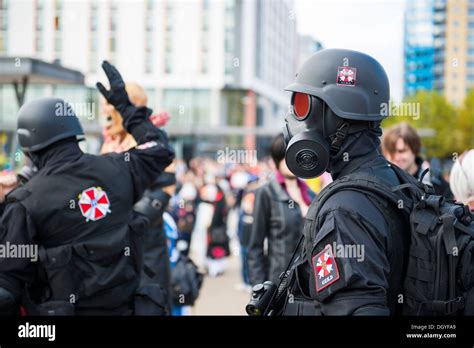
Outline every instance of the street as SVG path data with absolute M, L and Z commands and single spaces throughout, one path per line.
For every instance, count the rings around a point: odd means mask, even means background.
M 200 295 L 195 305 L 191 311 L 191 315 L 246 315 L 245 311 L 245 307 L 250 297 L 250 292 L 237 289 L 237 285 L 241 283 L 240 268 L 240 256 L 234 254 L 228 258 L 229 263 L 227 269 L 223 275 L 214 278 L 206 276 L 204 280 Z

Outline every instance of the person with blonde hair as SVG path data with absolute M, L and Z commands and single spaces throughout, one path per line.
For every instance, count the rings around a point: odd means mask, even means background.
M 101 153 L 122 152 L 129 150 L 137 145 L 133 136 L 124 129 L 121 115 L 115 108 L 104 99 L 102 106 L 102 118 L 104 125 L 103 133 L 104 141 L 101 151 Z M 125 82 L 125 88 L 132 104 L 138 107 L 147 106 L 148 102 L 148 97 L 143 87 L 134 82 Z M 150 120 L 155 126 L 160 127 L 166 124 L 169 119 L 169 116 L 167 112 L 161 112 L 150 116 Z
M 474 149 L 471 149 L 464 152 L 456 161 L 451 169 L 450 178 L 450 187 L 457 201 L 469 206 L 470 210 L 474 212 Z

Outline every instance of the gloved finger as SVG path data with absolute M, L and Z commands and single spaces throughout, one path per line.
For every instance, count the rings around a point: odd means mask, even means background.
M 124 87 L 124 83 L 122 78 L 118 70 L 111 64 L 107 61 L 102 62 L 102 67 L 109 80 L 111 87 L 111 88 L 118 87 Z
M 111 77 L 110 64 L 108 61 L 104 60 L 101 65 L 101 66 L 109 81 L 110 81 Z
M 107 101 L 109 101 L 109 91 L 104 87 L 102 83 L 98 82 L 97 81 L 96 86 L 101 94 L 102 94 Z

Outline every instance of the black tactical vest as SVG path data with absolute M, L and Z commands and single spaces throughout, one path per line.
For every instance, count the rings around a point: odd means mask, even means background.
M 324 200 L 333 194 L 342 183 L 347 181 L 352 182 L 356 176 L 349 175 L 334 182 L 324 190 L 331 191 L 324 199 L 321 192 L 318 198 L 311 203 L 305 220 L 304 231 L 304 245 L 300 257 L 295 261 L 289 277 L 287 295 L 282 314 L 290 316 L 297 315 L 321 315 L 316 290 L 307 284 L 315 284 L 314 274 L 311 270 L 311 260 L 317 216 L 321 210 L 320 199 Z M 391 272 L 388 277 L 387 304 L 392 315 L 401 314 L 401 306 L 398 302 L 398 294 L 403 293 L 403 280 L 406 270 L 406 264 L 408 248 L 408 233 L 400 233 L 406 230 L 406 221 L 399 210 L 395 209 L 392 204 L 381 197 L 371 194 L 371 191 L 360 187 L 359 191 L 367 195 L 368 199 L 383 213 L 390 230 L 390 244 L 388 248 L 388 258 Z M 385 178 L 386 185 L 394 186 L 400 183 L 392 176 L 391 169 L 384 169 L 378 173 L 380 178 Z M 359 174 L 364 173 L 360 170 Z
M 37 280 L 28 287 L 29 300 L 34 304 L 32 311 L 38 308 L 47 307 L 46 314 L 53 310 L 49 304 L 63 303 L 66 307 L 71 307 L 76 314 L 129 314 L 134 294 L 139 283 L 139 277 L 142 267 L 140 238 L 142 231 L 146 228 L 147 220 L 133 215 L 133 189 L 131 176 L 127 168 L 110 156 L 98 156 L 84 155 L 77 161 L 65 165 L 57 172 L 49 176 L 36 176 L 26 184 L 9 195 L 9 201 L 19 201 L 33 220 L 38 236 L 40 266 Z M 45 314 L 41 308 L 39 314 Z M 71 314 L 71 310 L 66 310 L 67 314 Z

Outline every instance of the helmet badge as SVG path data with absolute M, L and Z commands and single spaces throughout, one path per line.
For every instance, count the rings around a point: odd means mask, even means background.
M 338 67 L 337 78 L 337 85 L 347 86 L 351 86 L 351 87 L 355 86 L 356 82 L 356 68 L 351 67 L 347 66 L 341 66 L 343 67 Z

